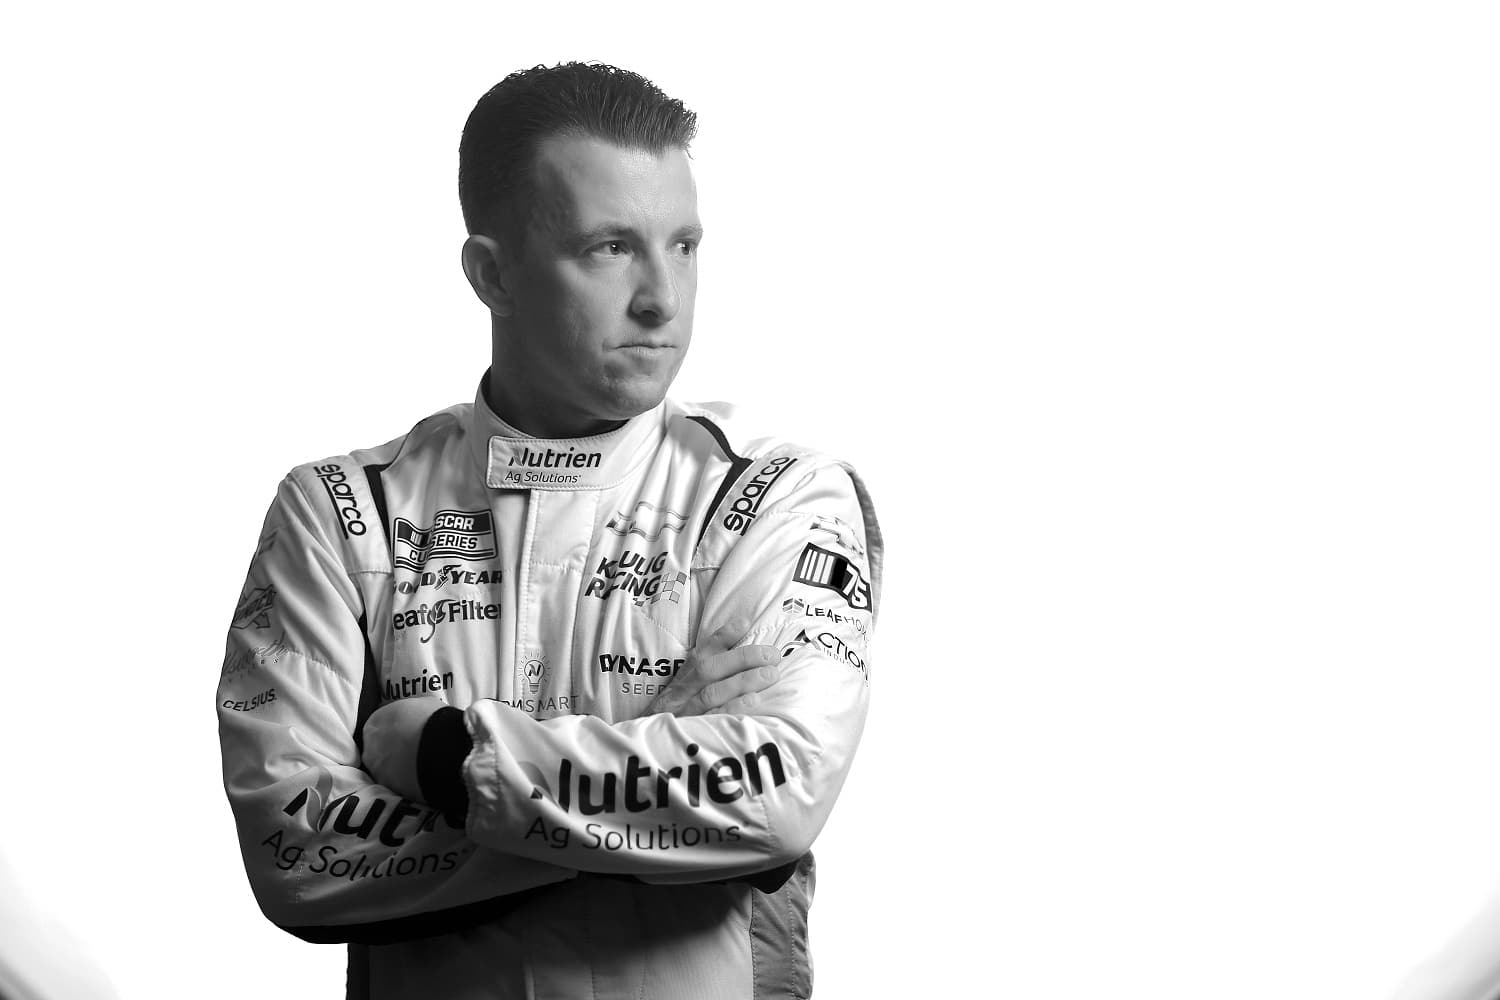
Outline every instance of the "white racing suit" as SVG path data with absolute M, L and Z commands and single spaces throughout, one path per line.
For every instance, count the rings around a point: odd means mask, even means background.
M 835 802 L 862 732 L 868 701 L 868 646 L 878 599 L 882 540 L 861 481 L 842 464 L 781 440 L 744 437 L 725 407 L 665 403 L 605 435 L 567 440 L 530 439 L 498 418 L 479 399 L 436 414 L 388 445 L 299 467 L 286 477 L 270 510 L 233 619 L 217 698 L 225 781 L 251 886 L 267 917 L 310 942 L 350 942 L 349 996 L 379 998 L 652 998 L 656 1000 L 806 996 L 812 991 L 806 920 L 814 882 L 810 847 Z M 361 769 L 362 725 L 381 703 L 410 696 L 439 697 L 458 711 L 465 811 L 401 798 Z M 780 646 L 783 673 L 751 715 L 642 715 L 697 642 L 729 623 L 745 642 Z

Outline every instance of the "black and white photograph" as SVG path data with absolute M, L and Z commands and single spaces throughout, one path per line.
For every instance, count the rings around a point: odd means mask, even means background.
M 1500 999 L 1500 335 L 1500 12 L 1480 3 L 759 5 L 271 4 L 233 8 L 151 2 L 36 6 L 7 15 L 1 36 L 5 372 L 8 679 L 0 705 L 0 998 L 147 1000 L 164 997 L 539 1000 L 932 997 Z

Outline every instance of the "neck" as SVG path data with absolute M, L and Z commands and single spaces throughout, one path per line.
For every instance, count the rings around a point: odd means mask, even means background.
M 626 421 L 597 419 L 580 416 L 571 419 L 564 415 L 543 413 L 540 408 L 518 398 L 522 393 L 508 392 L 494 373 L 499 368 L 498 359 L 484 379 L 483 394 L 486 402 L 494 413 L 509 425 L 525 434 L 544 439 L 562 439 L 595 436 L 614 430 L 624 425 Z

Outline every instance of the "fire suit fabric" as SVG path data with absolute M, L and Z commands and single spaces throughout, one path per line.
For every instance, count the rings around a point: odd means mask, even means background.
M 878 607 L 882 542 L 867 491 L 848 466 L 782 439 L 752 435 L 725 405 L 667 402 L 602 436 L 560 440 L 533 439 L 502 422 L 479 393 L 475 403 L 445 409 L 388 444 L 298 467 L 284 480 L 270 509 L 231 626 L 217 699 L 225 780 L 252 889 L 270 920 L 307 940 L 349 942 L 351 997 L 805 997 L 812 987 L 805 926 L 814 884 L 811 850 L 852 762 L 868 706 L 868 646 Z M 364 721 L 382 702 L 413 696 L 438 697 L 459 710 L 473 745 L 462 768 L 468 815 L 448 814 L 379 786 L 361 767 Z M 745 642 L 780 646 L 782 675 L 752 714 L 687 717 L 643 713 L 699 639 L 730 623 Z

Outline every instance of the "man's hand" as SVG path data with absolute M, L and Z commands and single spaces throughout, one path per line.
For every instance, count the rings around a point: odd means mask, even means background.
M 680 717 L 714 714 L 744 714 L 755 707 L 758 693 L 772 685 L 780 676 L 781 653 L 776 647 L 764 645 L 748 645 L 732 648 L 746 630 L 744 623 L 730 623 L 721 628 L 688 653 L 686 665 L 647 707 L 645 714 L 665 713 Z
M 386 704 L 370 715 L 363 729 L 363 765 L 377 782 L 409 799 L 423 801 L 417 767 L 418 755 L 422 733 L 432 715 L 446 704 L 441 698 L 428 696 L 403 699 Z

